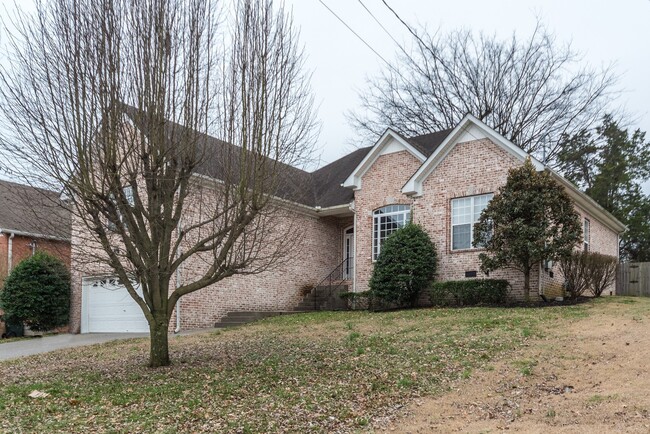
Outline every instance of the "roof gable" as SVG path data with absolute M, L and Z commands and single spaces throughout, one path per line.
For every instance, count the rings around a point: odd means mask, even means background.
M 468 113 L 459 123 L 447 136 L 402 188 L 403 193 L 409 195 L 421 195 L 423 183 L 427 178 L 458 143 L 487 138 L 488 139 L 522 162 L 529 156 L 532 160 L 533 164 L 537 170 L 543 170 L 545 165 L 505 138 L 494 130 L 472 115 Z
M 392 129 L 388 128 L 366 155 L 342 184 L 343 187 L 360 189 L 363 176 L 380 156 L 406 150 L 414 156 L 421 162 L 425 161 L 426 157 L 421 150 L 417 149 L 414 145 L 405 139 Z

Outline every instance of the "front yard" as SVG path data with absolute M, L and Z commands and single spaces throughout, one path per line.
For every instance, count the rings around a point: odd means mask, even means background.
M 33 432 L 307 432 L 356 431 L 390 426 L 394 419 L 418 412 L 418 407 L 456 393 L 507 364 L 522 378 L 534 378 L 550 361 L 526 352 L 559 344 L 584 322 L 607 316 L 611 309 L 631 311 L 629 321 L 647 321 L 650 310 L 650 300 L 612 299 L 577 306 L 538 308 L 496 308 L 428 309 L 382 313 L 354 312 L 327 312 L 278 317 L 237 329 L 173 338 L 170 343 L 174 366 L 153 371 L 145 367 L 148 355 L 148 340 L 137 339 L 68 350 L 0 363 L 0 431 Z M 46 392 L 49 397 L 28 398 L 33 389 Z M 522 415 L 494 415 L 509 422 Z

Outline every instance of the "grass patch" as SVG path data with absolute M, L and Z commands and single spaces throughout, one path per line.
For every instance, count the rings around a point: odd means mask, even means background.
M 587 406 L 589 407 L 594 406 L 601 404 L 605 402 L 610 402 L 615 400 L 618 399 L 618 395 L 615 394 L 611 395 L 603 395 L 597 394 L 588 398 L 587 402 Z
M 586 315 L 590 307 L 578 306 L 538 308 L 497 308 L 421 309 L 378 313 L 362 312 L 324 312 L 279 316 L 232 330 L 171 338 L 170 345 L 174 366 L 153 370 L 146 368 L 148 345 L 147 339 L 135 339 L 67 350 L 0 363 L 0 432 L 324 432 L 357 430 L 369 426 L 374 418 L 414 397 L 438 394 L 448 390 L 450 381 L 471 377 L 476 369 L 490 369 L 493 361 L 545 331 Z M 34 389 L 50 393 L 48 398 L 32 399 L 27 396 Z M 520 361 L 522 370 L 534 367 L 534 361 Z
M 532 375 L 533 371 L 533 369 L 538 363 L 537 361 L 529 359 L 521 359 L 523 360 L 518 360 L 513 363 L 519 368 L 520 373 L 524 376 L 528 376 Z

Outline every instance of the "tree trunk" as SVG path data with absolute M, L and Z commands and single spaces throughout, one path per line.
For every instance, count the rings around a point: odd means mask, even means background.
M 164 315 L 160 317 L 154 317 L 154 321 L 150 325 L 150 359 L 149 366 L 153 368 L 170 365 L 168 342 L 168 327 L 169 319 Z
M 530 300 L 530 269 L 528 269 L 524 271 L 524 299 L 527 304 Z

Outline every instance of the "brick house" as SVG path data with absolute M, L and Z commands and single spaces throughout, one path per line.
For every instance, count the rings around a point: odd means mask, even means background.
M 6 181 L 0 181 L 0 289 L 6 278 L 13 268 L 24 259 L 30 257 L 37 251 L 45 251 L 61 259 L 70 268 L 70 215 L 60 204 L 59 194 L 52 191 Z M 0 333 L 4 332 L 4 324 L 0 322 Z
M 298 305 L 303 298 L 304 289 L 317 284 L 336 270 L 352 291 L 361 292 L 367 289 L 373 266 L 386 237 L 411 219 L 425 228 L 435 242 L 439 258 L 439 280 L 485 278 L 479 270 L 478 249 L 471 247 L 473 225 L 482 210 L 499 187 L 505 183 L 509 169 L 522 164 L 529 155 L 474 117 L 468 114 L 454 129 L 406 139 L 389 128 L 373 146 L 359 149 L 311 173 L 287 166 L 287 175 L 296 181 L 295 188 L 286 190 L 283 198 L 291 209 L 287 223 L 301 226 L 302 234 L 296 245 L 296 260 L 281 268 L 256 275 L 235 276 L 182 298 L 179 317 L 173 319 L 180 328 L 211 327 L 228 312 L 250 310 L 288 310 Z M 147 331 L 146 322 L 134 303 L 107 271 L 87 266 L 73 266 L 77 262 L 75 245 L 83 239 L 73 223 L 72 247 L 73 287 L 71 330 L 75 332 L 116 331 Z M 547 170 L 572 198 L 584 224 L 585 232 L 584 248 L 617 257 L 619 235 L 626 227 L 566 180 L 533 158 L 537 170 Z M 531 277 L 531 287 L 542 293 L 552 293 L 563 283 L 560 275 L 550 263 L 540 267 Z M 500 270 L 489 276 L 508 279 L 514 287 L 510 297 L 519 298 L 523 295 L 523 276 L 514 271 Z M 184 268 L 185 279 L 202 270 L 198 261 Z

